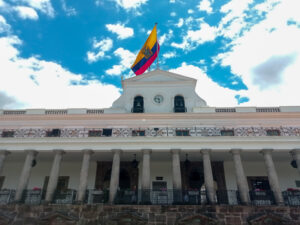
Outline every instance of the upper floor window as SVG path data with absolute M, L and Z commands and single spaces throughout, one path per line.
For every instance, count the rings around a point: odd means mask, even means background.
M 190 136 L 189 131 L 190 130 L 176 130 L 176 136 Z
M 145 136 L 145 130 L 133 130 L 132 132 L 132 136 Z
M 275 129 L 270 129 L 266 131 L 268 137 L 269 136 L 280 136 L 280 131 Z
M 60 137 L 61 133 L 61 130 L 59 129 L 53 129 L 51 130 L 46 132 L 46 137 Z
M 14 137 L 15 132 L 13 131 L 3 131 L 1 136 L 6 138 L 7 137 Z
M 177 95 L 176 97 L 175 95 L 174 102 L 174 112 L 186 112 L 184 97 Z
M 234 136 L 234 131 L 232 130 L 221 130 L 221 136 Z
M 91 130 L 88 132 L 88 136 L 91 137 L 101 137 L 102 135 L 102 131 L 100 130 Z
M 134 113 L 143 113 L 144 111 L 144 101 L 142 96 L 136 96 L 134 99 L 132 111 Z

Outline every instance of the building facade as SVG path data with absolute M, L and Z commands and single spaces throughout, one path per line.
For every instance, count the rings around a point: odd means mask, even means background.
M 7 206 L 21 204 L 30 205 L 101 204 L 121 211 L 118 205 L 125 204 L 135 207 L 148 205 L 149 209 L 154 206 L 177 205 L 181 211 L 183 205 L 202 207 L 232 206 L 237 207 L 252 207 L 271 207 L 279 206 L 290 212 L 291 208 L 300 206 L 300 165 L 300 132 L 300 106 L 280 107 L 245 107 L 223 108 L 210 107 L 195 92 L 196 80 L 161 70 L 154 71 L 122 81 L 123 93 L 113 104 L 111 108 L 103 109 L 50 109 L 0 110 L 0 202 L 3 206 L 2 210 L 15 211 Z M 209 224 L 230 223 L 223 218 L 199 214 L 194 207 L 193 215 L 178 216 L 167 224 Z M 163 224 L 168 222 L 150 223 L 149 214 L 145 217 L 127 214 L 120 217 L 114 224 Z M 291 218 L 291 214 L 282 216 L 268 213 L 248 221 L 252 225 L 266 217 L 272 222 L 282 223 L 299 222 L 300 218 Z M 13 218 L 0 214 L 0 219 L 8 223 Z M 231 224 L 247 224 L 245 218 Z M 128 218 L 133 222 L 123 223 L 120 218 Z M 68 219 L 59 214 L 63 221 Z M 101 224 L 110 224 L 102 220 Z

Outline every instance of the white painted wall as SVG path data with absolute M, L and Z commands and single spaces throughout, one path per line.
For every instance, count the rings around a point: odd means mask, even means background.
M 9 162 L 5 164 L 2 175 L 0 176 L 5 176 L 5 180 L 2 188 L 12 189 L 16 189 L 17 187 L 22 168 L 23 168 L 23 162 Z M 35 187 L 43 188 L 44 180 L 46 176 L 49 176 L 52 164 L 52 162 L 40 162 L 38 161 L 36 166 L 32 168 L 31 174 L 28 186 L 28 189 Z M 79 179 L 81 166 L 81 162 L 66 162 L 62 161 L 60 173 L 60 176 L 70 176 L 68 188 L 77 190 L 79 185 Z M 88 189 L 93 189 L 95 184 L 96 171 L 97 163 L 92 161 L 90 164 L 88 180 Z
M 288 188 L 297 188 L 295 182 L 295 180 L 300 180 L 300 178 L 299 174 L 296 169 L 295 169 L 290 166 L 290 162 L 286 161 L 288 162 L 274 162 L 275 166 L 279 179 L 280 186 L 282 191 L 286 190 Z M 263 161 L 259 162 L 247 162 L 243 161 L 243 164 L 246 176 L 267 176 L 265 165 Z M 226 186 L 228 190 L 237 190 L 236 180 L 234 166 L 233 162 L 229 161 L 225 161 L 224 164 L 225 178 L 226 182 Z
M 150 165 L 151 171 L 150 170 L 151 180 L 151 188 L 152 186 L 152 182 L 155 181 L 156 181 L 156 177 L 163 177 L 163 181 L 166 181 L 167 183 L 167 187 L 168 189 L 172 189 L 173 188 L 172 175 L 172 162 L 168 161 L 151 161 Z M 139 165 L 139 174 L 142 174 L 142 161 Z M 139 190 L 141 187 L 142 178 L 140 176 L 139 178 Z

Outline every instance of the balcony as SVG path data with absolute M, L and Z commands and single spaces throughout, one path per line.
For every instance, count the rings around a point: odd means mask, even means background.
M 123 204 L 132 205 L 208 205 L 209 203 L 206 192 L 197 190 L 183 190 L 168 189 L 164 190 L 118 190 L 113 204 L 119 205 Z M 215 200 L 217 205 L 242 205 L 238 191 L 234 190 L 216 190 Z M 250 201 L 250 205 L 259 206 L 266 206 L 275 205 L 275 199 L 272 191 L 263 191 L 249 191 Z M 109 190 L 98 190 L 92 189 L 86 191 L 86 194 L 84 202 L 86 204 L 104 204 L 108 203 L 109 195 Z M 43 204 L 45 193 L 43 190 L 25 190 L 22 199 L 18 204 L 35 205 Z M 52 201 L 51 204 L 57 204 L 61 205 L 68 204 L 77 204 L 76 199 L 77 191 L 70 189 L 62 192 L 56 192 Z M 284 200 L 284 204 L 287 206 L 300 206 L 300 191 L 284 191 L 282 193 Z M 15 190 L 7 190 L 0 190 L 0 205 L 5 205 L 15 203 Z

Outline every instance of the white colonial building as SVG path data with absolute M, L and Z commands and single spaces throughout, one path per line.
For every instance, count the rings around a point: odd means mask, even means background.
M 191 78 L 160 70 L 156 70 L 122 81 L 123 93 L 113 104 L 111 108 L 103 109 L 58 109 L 0 110 L 0 203 L 5 204 L 11 202 L 38 203 L 42 202 L 69 203 L 77 201 L 91 203 L 99 202 L 141 204 L 249 204 L 263 205 L 276 204 L 300 205 L 300 175 L 300 106 L 280 107 L 246 107 L 224 108 L 209 107 L 195 92 L 196 80 Z

